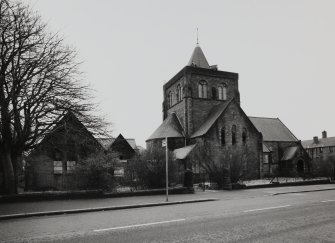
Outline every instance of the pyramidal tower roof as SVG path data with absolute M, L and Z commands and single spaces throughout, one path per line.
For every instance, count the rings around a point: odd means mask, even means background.
M 198 44 L 197 44 L 188 63 L 188 66 L 194 66 L 196 67 L 205 68 L 209 69 L 210 67 L 202 50 Z

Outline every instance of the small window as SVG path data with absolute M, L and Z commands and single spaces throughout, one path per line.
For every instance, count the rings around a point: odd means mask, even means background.
M 54 174 L 62 174 L 63 170 L 62 161 L 54 161 Z
M 235 145 L 236 143 L 236 125 L 233 125 L 232 128 L 232 145 Z
M 269 155 L 268 154 L 264 154 L 263 160 L 264 164 L 268 164 L 269 162 Z
M 76 161 L 67 161 L 67 173 L 73 173 L 73 172 L 75 169 Z
M 232 117 L 235 121 L 236 117 L 236 114 L 234 110 L 232 113 Z
M 124 175 L 124 168 L 122 167 L 118 167 L 114 169 L 114 176 L 117 177 L 123 177 Z
M 215 87 L 212 87 L 212 99 L 217 99 L 217 91 Z
M 198 85 L 198 94 L 199 98 L 207 98 L 207 82 L 205 81 L 200 81 Z
M 194 161 L 193 160 L 192 167 L 192 172 L 196 174 L 200 173 L 200 164 L 198 160 Z
M 243 143 L 246 143 L 247 139 L 247 129 L 245 128 L 243 128 L 242 135 L 242 139 Z
M 221 144 L 223 147 L 225 144 L 225 130 L 223 127 L 220 132 Z

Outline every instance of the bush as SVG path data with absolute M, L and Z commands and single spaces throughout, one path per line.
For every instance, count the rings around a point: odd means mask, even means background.
M 136 172 L 137 180 L 146 188 L 151 189 L 164 188 L 166 184 L 165 180 L 166 176 L 166 157 L 165 150 L 160 148 L 154 148 L 143 153 L 136 163 L 134 167 L 134 171 Z M 177 176 L 177 168 L 176 161 L 173 160 L 173 154 L 169 152 L 169 159 L 168 163 L 169 165 L 168 170 L 169 168 L 169 184 L 173 184 L 176 180 Z
M 113 176 L 114 172 L 114 168 L 117 162 L 118 157 L 116 153 L 104 153 L 103 150 L 92 155 L 86 159 L 78 163 L 76 167 L 75 172 L 79 189 L 92 189 L 113 190 L 115 187 L 115 181 Z

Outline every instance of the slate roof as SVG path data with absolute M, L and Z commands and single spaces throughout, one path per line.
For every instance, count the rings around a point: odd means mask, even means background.
M 209 69 L 210 67 L 202 50 L 199 45 L 197 45 L 194 50 L 190 59 L 187 65 L 188 66 L 194 66 L 202 68 L 206 68 Z
M 263 143 L 263 153 L 267 153 L 271 152 L 269 148 Z
M 319 138 L 317 144 L 314 143 L 314 140 L 305 140 L 301 142 L 301 143 L 303 147 L 308 149 L 308 148 L 325 147 L 330 147 L 335 146 L 335 137 L 329 137 L 327 138 Z
M 288 128 L 277 118 L 271 118 L 253 117 L 249 117 L 249 118 L 259 132 L 261 132 L 263 136 L 263 141 L 298 141 L 298 140 Z
M 293 147 L 289 147 L 285 149 L 283 156 L 281 159 L 282 160 L 289 160 L 293 159 L 296 154 L 296 151 L 297 153 L 299 147 L 297 146 L 291 146 Z
M 97 138 L 96 140 L 100 143 L 104 150 L 108 150 L 111 145 L 112 145 L 115 140 L 115 138 Z
M 113 144 L 116 139 L 117 138 L 112 137 L 108 137 L 106 138 L 96 138 L 96 140 L 100 143 L 104 150 L 108 150 L 112 144 Z M 127 138 L 125 139 L 128 143 L 134 150 L 137 149 L 137 145 L 136 144 L 135 139 L 131 139 Z
M 147 140 L 147 141 L 155 139 L 160 139 L 168 137 L 173 137 L 175 138 L 180 137 L 184 137 L 183 133 L 184 135 L 183 129 L 175 113 L 172 113 L 168 115 L 168 116 L 163 122 L 154 132 Z
M 176 159 L 181 159 L 181 160 L 186 158 L 190 153 L 196 146 L 196 144 L 192 145 L 191 145 L 181 148 L 177 149 L 176 148 L 173 152 Z
M 134 150 L 137 149 L 137 145 L 136 144 L 135 139 L 126 138 L 126 139 L 129 144 Z
M 205 121 L 199 128 L 196 132 L 195 131 L 191 137 L 192 138 L 193 138 L 205 135 L 213 125 L 220 116 L 225 110 L 228 106 L 232 100 L 229 101 L 221 104 L 220 104 L 214 107 L 209 114 Z

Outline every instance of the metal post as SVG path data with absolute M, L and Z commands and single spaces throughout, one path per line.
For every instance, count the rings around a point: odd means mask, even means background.
M 168 202 L 168 139 L 166 136 L 166 202 Z

